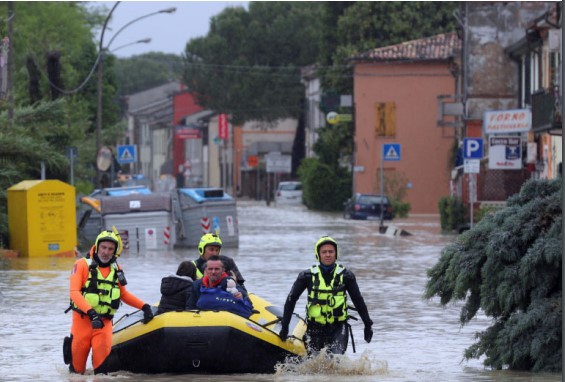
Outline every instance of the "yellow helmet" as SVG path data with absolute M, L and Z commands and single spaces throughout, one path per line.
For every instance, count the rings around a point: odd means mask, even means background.
M 96 238 L 95 243 L 96 252 L 98 252 L 98 247 L 100 242 L 108 241 L 115 243 L 116 247 L 115 248 L 114 253 L 118 258 L 122 251 L 123 248 L 121 238 L 117 230 L 112 226 L 113 230 L 106 230 L 101 232 Z
M 222 242 L 219 236 L 215 234 L 207 233 L 201 237 L 198 247 L 199 254 L 202 256 L 204 253 L 206 246 L 211 245 L 217 246 L 221 248 L 222 246 Z
M 328 236 L 323 236 L 316 242 L 315 247 L 315 253 L 317 261 L 320 261 L 319 252 L 320 247 L 325 244 L 331 244 L 335 247 L 336 255 L 336 260 L 338 257 L 338 245 L 336 240 Z

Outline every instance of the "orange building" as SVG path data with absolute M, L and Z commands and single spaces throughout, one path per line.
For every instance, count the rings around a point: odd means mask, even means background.
M 380 170 L 383 165 L 385 182 L 400 181 L 407 190 L 404 201 L 411 204 L 411 213 L 439 213 L 438 202 L 441 197 L 450 196 L 450 177 L 452 165 L 450 158 L 455 139 L 455 127 L 439 127 L 438 97 L 458 93 L 457 60 L 460 54 L 460 41 L 456 33 L 452 32 L 375 49 L 352 58 L 354 66 L 355 152 L 354 192 L 380 193 Z M 398 161 L 388 160 L 382 161 L 384 144 L 397 144 L 400 149 Z

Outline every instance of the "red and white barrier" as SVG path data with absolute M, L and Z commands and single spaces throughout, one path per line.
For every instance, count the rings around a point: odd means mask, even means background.
M 170 242 L 170 227 L 168 226 L 166 226 L 164 230 L 164 244 L 168 246 Z

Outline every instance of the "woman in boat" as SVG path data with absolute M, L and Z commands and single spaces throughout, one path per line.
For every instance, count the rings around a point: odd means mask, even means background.
M 170 311 L 183 311 L 192 290 L 192 286 L 193 282 L 196 278 L 196 266 L 190 261 L 184 261 L 179 264 L 176 274 L 172 274 L 162 279 L 160 288 L 161 296 L 157 312 L 159 314 Z
M 225 272 L 225 266 L 220 257 L 221 256 L 211 256 L 206 262 L 205 273 L 202 278 L 193 283 L 193 289 L 186 306 L 187 310 L 195 309 L 228 311 L 247 318 L 252 314 L 253 307 L 244 288 L 236 284 L 232 278 Z M 233 286 L 237 289 L 231 292 L 227 291 L 229 282 L 231 290 Z
M 329 353 L 338 354 L 344 354 L 348 344 L 348 338 L 350 327 L 347 322 L 348 312 L 347 293 L 349 295 L 365 326 L 364 331 L 364 340 L 369 343 L 373 337 L 372 322 L 369 316 L 367 307 L 361 294 L 354 274 L 337 262 L 338 254 L 338 246 L 336 241 L 327 235 L 318 240 L 315 246 L 315 254 L 319 264 L 313 266 L 309 269 L 301 272 L 294 283 L 284 305 L 284 312 L 281 324 L 280 338 L 284 341 L 287 337 L 289 324 L 297 301 L 305 289 L 309 290 L 306 308 L 307 322 L 308 322 L 306 335 L 309 339 L 308 352 L 318 352 L 324 347 Z

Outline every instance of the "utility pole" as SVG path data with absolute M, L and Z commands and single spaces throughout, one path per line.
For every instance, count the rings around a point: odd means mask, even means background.
M 14 1 L 7 1 L 8 13 L 8 17 L 7 21 L 8 31 L 8 51 L 7 90 L 8 112 L 8 118 L 10 125 L 13 121 L 14 111 L 13 82 L 13 68 L 14 64 L 13 51 L 13 29 L 14 7 Z

